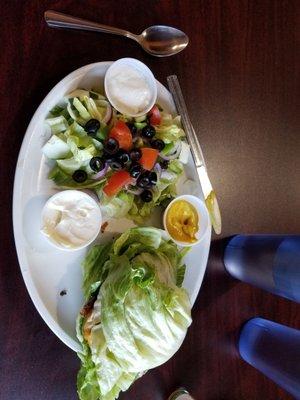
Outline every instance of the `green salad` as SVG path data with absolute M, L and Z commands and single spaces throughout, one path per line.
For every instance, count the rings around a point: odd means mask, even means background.
M 148 228 L 133 228 L 125 232 L 114 242 L 104 245 L 96 245 L 88 253 L 83 264 L 84 272 L 83 288 L 86 302 L 77 320 L 77 336 L 82 345 L 82 349 L 79 355 L 82 364 L 77 379 L 78 394 L 81 400 L 115 400 L 120 392 L 128 389 L 131 384 L 148 370 L 165 362 L 179 349 L 191 322 L 191 306 L 187 292 L 181 287 L 184 275 L 185 267 L 182 262 L 183 252 L 180 252 L 174 243 L 163 239 L 160 229 Z
M 145 220 L 151 213 L 154 207 L 160 205 L 176 195 L 175 185 L 183 169 L 183 163 L 187 162 L 189 148 L 184 139 L 185 135 L 181 127 L 179 115 L 174 117 L 162 109 L 159 105 L 155 105 L 148 114 L 137 118 L 133 118 L 119 113 L 111 106 L 106 97 L 95 91 L 77 89 L 65 97 L 62 102 L 51 110 L 46 122 L 51 131 L 51 136 L 43 148 L 43 152 L 47 159 L 52 160 L 53 166 L 49 176 L 60 188 L 91 189 L 96 192 L 99 198 L 102 210 L 107 217 L 121 217 L 126 216 L 139 223 Z

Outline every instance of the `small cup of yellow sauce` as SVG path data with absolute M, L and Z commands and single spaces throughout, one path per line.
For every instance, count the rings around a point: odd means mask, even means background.
M 192 195 L 183 195 L 174 199 L 165 210 L 163 220 L 164 228 L 174 242 L 181 246 L 192 246 L 200 243 L 200 242 L 204 237 L 209 225 L 209 217 L 207 209 L 204 202 L 197 197 Z

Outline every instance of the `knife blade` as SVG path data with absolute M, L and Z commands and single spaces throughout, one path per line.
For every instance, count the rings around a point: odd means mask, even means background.
M 187 109 L 179 83 L 178 79 L 176 75 L 172 75 L 167 77 L 168 86 L 174 100 L 178 113 L 181 117 L 183 127 L 185 131 L 187 140 L 189 144 L 199 180 L 205 200 L 205 203 L 209 213 L 212 225 L 216 234 L 220 234 L 222 229 L 221 216 L 219 207 L 216 195 L 214 191 L 208 175 L 202 150 L 194 129 L 190 120 Z

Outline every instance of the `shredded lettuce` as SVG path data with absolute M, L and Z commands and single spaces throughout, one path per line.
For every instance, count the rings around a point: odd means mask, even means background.
M 114 243 L 92 247 L 83 264 L 84 292 L 87 302 L 94 298 L 94 304 L 87 315 L 79 315 L 77 322 L 77 336 L 82 345 L 82 349 L 79 353 L 82 365 L 78 374 L 77 385 L 80 400 L 115 400 L 121 391 L 126 391 L 134 381 L 149 369 L 153 368 L 167 361 L 179 348 L 185 336 L 187 329 L 191 322 L 191 306 L 187 293 L 181 286 L 185 269 L 182 260 L 185 253 L 179 252 L 175 244 L 162 238 L 160 230 L 153 228 L 133 228 L 123 233 Z
M 96 180 L 88 179 L 84 182 L 82 183 L 78 183 L 74 181 L 70 175 L 65 172 L 57 165 L 53 167 L 48 176 L 48 178 L 53 180 L 57 186 L 58 186 L 65 189 L 96 189 L 99 187 L 103 186 L 106 181 L 105 177 L 101 180 Z
M 85 259 L 83 265 L 84 272 L 83 285 L 82 285 L 85 298 L 88 299 L 91 295 L 95 288 L 95 283 L 104 281 L 105 275 L 105 271 L 104 264 L 108 259 L 112 248 L 112 244 L 110 243 L 106 245 L 96 245 L 90 250 Z
M 102 212 L 105 217 L 114 218 L 120 218 L 126 216 L 132 206 L 134 199 L 134 195 L 123 190 L 118 193 L 117 195 L 112 198 L 106 196 L 102 193 L 101 188 L 97 190 L 97 192 L 101 199 L 100 207 Z
M 160 125 L 156 127 L 156 137 L 162 140 L 167 144 L 175 142 L 179 140 L 180 139 L 185 137 L 185 133 L 181 127 L 180 116 L 176 116 L 174 119 L 171 114 L 168 114 L 164 112 L 161 113 L 162 117 L 162 121 Z
M 51 109 L 50 114 L 54 117 L 56 117 L 62 115 L 63 112 L 65 108 L 63 106 L 57 105 L 55 106 Z

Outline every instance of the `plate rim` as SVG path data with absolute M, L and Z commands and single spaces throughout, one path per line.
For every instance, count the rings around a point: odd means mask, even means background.
M 88 64 L 87 64 L 72 71 L 65 76 L 58 82 L 57 82 L 47 94 L 36 109 L 26 129 L 18 155 L 15 170 L 14 177 L 12 203 L 12 216 L 14 240 L 19 265 L 25 285 L 31 300 L 43 320 L 53 333 L 67 346 L 76 352 L 80 351 L 80 343 L 67 334 L 53 317 L 44 303 L 38 292 L 31 275 L 26 257 L 23 234 L 22 233 L 22 210 L 18 205 L 21 198 L 21 190 L 24 172 L 20 165 L 22 158 L 26 158 L 26 153 L 29 148 L 29 144 L 32 137 L 30 133 L 36 125 L 39 115 L 45 104 L 55 91 L 67 81 L 74 76 L 74 78 L 79 75 L 88 73 L 92 69 L 100 65 L 111 65 L 114 61 L 102 61 Z M 200 280 L 200 287 L 194 299 L 191 299 L 192 307 L 201 287 L 203 279 L 207 266 L 207 262 L 209 254 L 211 239 L 211 228 L 208 234 L 210 238 L 208 246 L 207 256 L 205 262 L 205 268 Z M 174 103 L 170 93 L 163 84 L 156 80 L 156 81 L 168 94 L 171 102 Z

